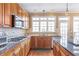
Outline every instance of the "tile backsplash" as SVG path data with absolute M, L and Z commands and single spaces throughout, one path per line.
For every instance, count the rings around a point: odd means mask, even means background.
M 1 37 L 6 36 L 7 36 L 7 38 L 15 37 L 24 36 L 25 36 L 25 30 L 24 29 L 12 28 L 0 28 L 0 36 L 3 36 Z M 5 35 L 4 36 L 4 34 L 5 34 Z

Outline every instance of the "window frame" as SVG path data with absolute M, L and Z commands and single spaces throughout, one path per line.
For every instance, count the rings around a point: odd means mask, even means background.
M 56 16 L 48 16 L 42 17 L 44 16 L 41 16 L 37 17 L 31 17 L 34 18 L 39 18 L 39 20 L 32 20 L 32 23 L 38 21 L 39 22 L 39 32 L 38 33 L 45 33 L 40 31 L 42 30 L 40 28 L 41 28 L 40 23 L 42 22 L 46 22 L 47 23 L 46 28 L 47 28 L 45 32 L 48 33 L 52 32 L 50 33 L 52 33 L 56 32 Z M 52 22 L 50 21 L 54 22 L 54 26 L 53 25 L 52 27 L 55 27 L 54 28 L 53 32 L 52 31 L 48 31 L 48 27 L 50 27 L 51 27 L 52 26 L 50 26 L 48 26 L 48 22 Z M 55 20 L 48 20 L 48 18 L 53 18 Z M 46 20 L 41 20 L 41 18 L 46 18 Z M 33 31 L 33 23 L 32 25 L 32 33 Z M 38 32 L 34 32 L 36 33 Z

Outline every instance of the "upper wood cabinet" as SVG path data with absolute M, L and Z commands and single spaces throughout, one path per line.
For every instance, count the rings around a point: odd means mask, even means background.
M 3 5 L 4 4 L 0 3 L 0 28 L 2 26 L 3 14 Z
M 4 27 L 11 27 L 12 25 L 11 12 L 11 7 L 10 3 L 5 3 L 4 6 Z
M 18 6 L 18 4 L 14 3 L 9 4 L 11 5 L 11 14 L 14 15 L 12 14 L 17 15 L 18 8 L 17 10 Z
M 28 13 L 26 12 L 21 8 L 19 4 L 13 3 L 0 3 L 0 28 L 3 24 L 3 27 L 13 27 L 11 26 L 15 24 L 13 24 L 14 20 L 13 22 L 12 17 L 11 15 L 15 15 L 20 17 L 20 19 L 21 17 L 24 22 L 24 27 L 27 28 L 26 24 L 27 25 L 26 21 L 28 20 L 26 18 Z
M 17 15 L 20 17 L 22 17 L 22 11 L 23 13 L 21 6 L 20 8 L 19 4 L 17 4 Z

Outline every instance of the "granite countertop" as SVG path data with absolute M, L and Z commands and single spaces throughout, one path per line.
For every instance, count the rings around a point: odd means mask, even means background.
M 31 37 L 30 36 L 28 36 L 17 42 L 8 42 L 7 45 L 4 47 L 3 48 L 0 48 L 0 55 L 2 55 L 6 51 L 12 48 L 14 48 L 18 44 L 24 41 L 24 40 L 26 40 Z M 25 38 L 26 38 L 26 39 Z
M 74 55 L 77 56 L 79 56 L 79 46 L 72 44 L 67 41 L 63 43 L 62 44 L 62 39 L 60 38 L 55 37 L 52 39 L 56 42 L 57 42 L 63 47 Z

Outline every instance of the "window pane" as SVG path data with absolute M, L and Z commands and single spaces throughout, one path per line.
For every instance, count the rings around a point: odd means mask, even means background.
M 47 22 L 45 21 L 41 21 L 40 24 L 40 26 L 47 26 Z
M 48 22 L 48 26 L 55 26 L 55 22 Z
M 58 19 L 61 20 L 68 20 L 68 17 L 62 16 Z
M 55 32 L 54 27 L 50 26 L 52 27 L 48 27 L 48 32 L 54 32 L 54 30 Z
M 47 18 L 43 17 L 44 18 L 40 18 L 40 20 L 47 20 Z
M 33 18 L 31 19 L 33 20 L 39 20 L 39 18 L 35 18 L 37 17 Z
M 49 17 L 48 20 L 55 20 L 55 17 Z
M 32 26 L 39 26 L 39 22 L 32 22 Z
M 32 20 L 33 18 L 32 23 L 32 27 L 39 27 L 39 29 L 35 28 L 33 28 L 33 32 L 37 32 L 37 31 L 40 32 L 54 32 L 55 30 L 55 21 L 56 17 L 33 17 Z M 52 27 L 52 28 L 51 29 L 51 27 Z M 38 31 L 38 30 L 39 30 L 40 31 Z
M 33 27 L 32 30 L 32 32 L 39 32 L 39 27 Z
M 47 27 L 42 27 L 44 26 L 40 27 L 40 32 L 46 32 Z

